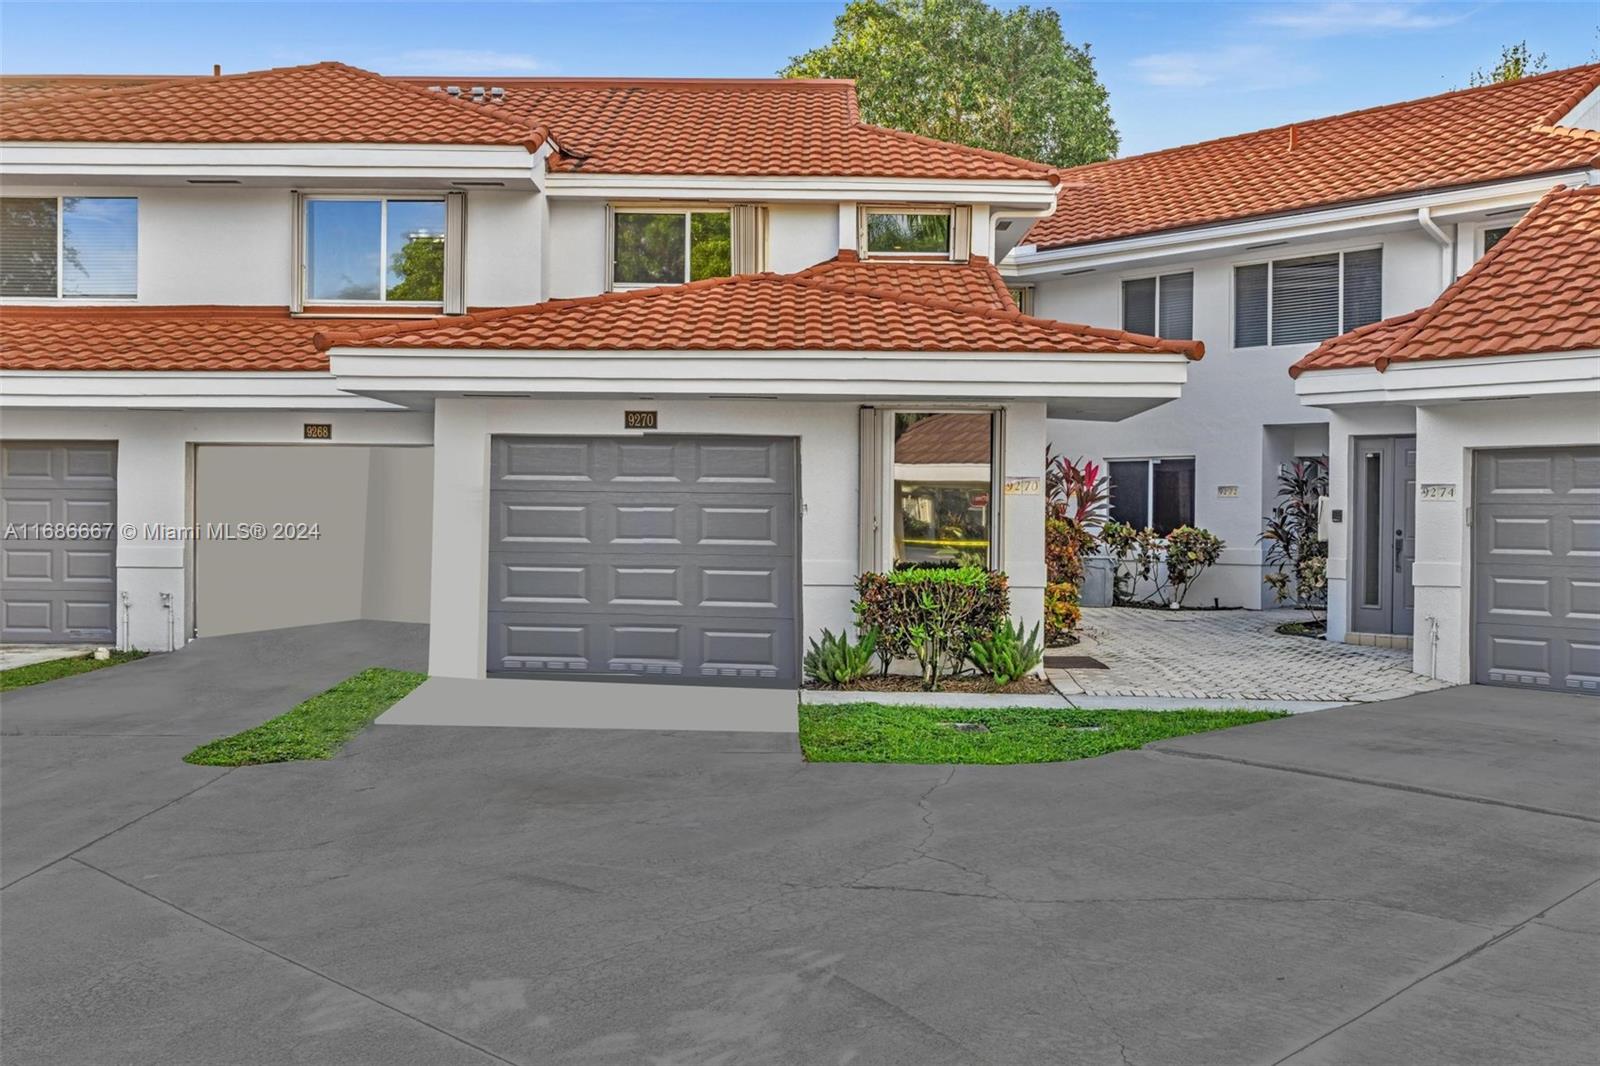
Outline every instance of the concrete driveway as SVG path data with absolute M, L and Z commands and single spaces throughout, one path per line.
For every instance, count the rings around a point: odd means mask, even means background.
M 1010 768 L 806 765 L 787 736 L 375 726 L 332 761 L 216 771 L 177 761 L 197 741 L 260 721 L 366 665 L 419 666 L 424 634 L 405 627 L 361 623 L 203 641 L 185 651 L 8 695 L 3 722 L 3 1036 L 8 1066 L 30 1063 L 1352 1063 L 1571 1063 L 1593 1061 L 1600 996 L 1600 701 L 1467 688 L 1301 716 L 1079 763 Z

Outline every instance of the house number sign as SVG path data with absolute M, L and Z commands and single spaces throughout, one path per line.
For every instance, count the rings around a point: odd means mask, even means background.
M 658 428 L 658 412 L 654 410 L 624 411 L 624 428 L 631 430 L 653 430 Z
M 1028 477 L 1007 477 L 1004 482 L 1003 489 L 1004 495 L 1038 495 L 1041 491 L 1041 479 Z
M 1456 496 L 1456 485 L 1452 483 L 1424 483 L 1419 486 L 1419 500 L 1454 500 Z
M 327 423 L 305 423 L 303 427 L 304 440 L 332 440 L 332 425 Z

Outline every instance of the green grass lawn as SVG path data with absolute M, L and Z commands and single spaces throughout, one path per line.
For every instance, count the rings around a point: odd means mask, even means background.
M 108 660 L 94 660 L 92 653 L 20 666 L 0 671 L 0 691 L 7 691 L 96 670 L 143 658 L 149 653 L 142 651 L 114 651 Z
M 288 761 L 328 759 L 381 713 L 426 680 L 425 674 L 370 667 L 297 706 L 288 712 L 251 729 L 204 744 L 183 757 L 190 764 L 231 767 Z
M 808 761 L 827 762 L 1008 764 L 1076 760 L 1139 747 L 1151 741 L 1284 717 L 1286 712 L 1245 710 L 1183 711 L 936 708 L 853 703 L 830 705 L 801 705 L 799 734 L 802 750 Z M 970 723 L 984 726 L 986 731 L 961 731 L 949 723 Z

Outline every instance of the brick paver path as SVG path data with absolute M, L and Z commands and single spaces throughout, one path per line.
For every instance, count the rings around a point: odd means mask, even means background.
M 1278 623 L 1306 618 L 1304 611 L 1170 611 L 1124 608 L 1090 608 L 1083 610 L 1082 643 L 1061 653 L 1092 656 L 1109 669 L 1049 669 L 1050 677 L 1064 694 L 1115 695 L 1176 698 L 1225 698 L 1363 702 L 1393 698 L 1448 686 L 1411 672 L 1412 652 L 1327 642 L 1274 633 Z

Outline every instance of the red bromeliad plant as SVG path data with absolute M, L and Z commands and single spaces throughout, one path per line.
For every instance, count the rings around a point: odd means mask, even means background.
M 1047 446 L 1045 467 L 1046 517 L 1045 539 L 1047 572 L 1046 619 L 1047 644 L 1056 645 L 1067 642 L 1079 618 L 1078 590 L 1084 580 L 1084 558 L 1094 551 L 1109 514 L 1109 484 L 1100 467 L 1091 461 L 1074 461 L 1056 455 Z

